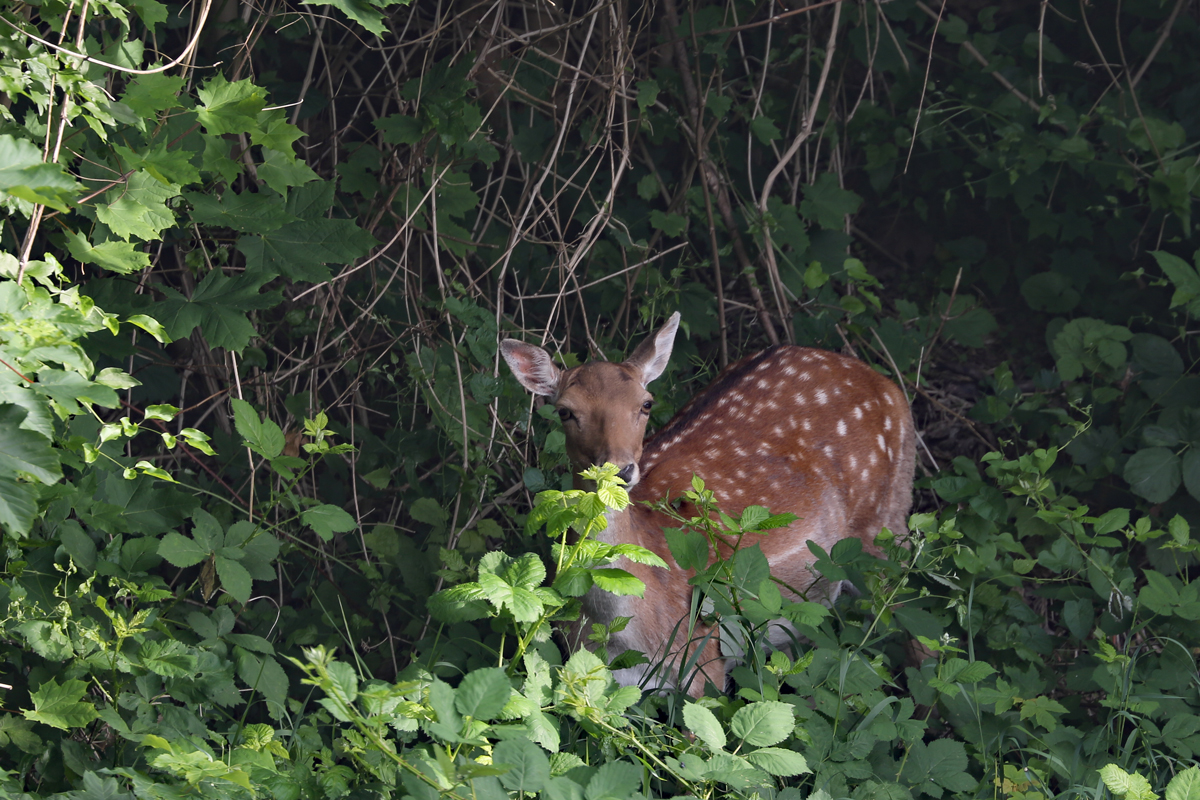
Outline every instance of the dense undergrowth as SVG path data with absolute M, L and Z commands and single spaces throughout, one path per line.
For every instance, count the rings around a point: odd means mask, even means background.
M 0 15 L 0 488 L 0 793 L 12 798 L 345 797 L 621 799 L 680 795 L 875 800 L 1085 797 L 1200 799 L 1200 582 L 1196 581 L 1200 494 L 1200 384 L 1193 341 L 1200 282 L 1192 222 L 1200 122 L 1197 9 L 1185 0 L 1087 4 L 835 3 L 807 9 L 741 2 L 634 4 L 324 2 L 244 4 L 48 0 L 3 6 Z M 659 425 L 731 360 L 773 342 L 794 342 L 853 351 L 906 387 L 922 439 L 910 536 L 880 538 L 881 559 L 849 541 L 812 555 L 822 575 L 854 586 L 832 607 L 783 597 L 757 548 L 740 550 L 693 581 L 732 636 L 754 643 L 781 616 L 805 636 L 786 652 L 749 648 L 726 689 L 697 700 L 614 685 L 609 669 L 637 662 L 594 631 L 595 652 L 562 652 L 552 630 L 589 585 L 637 595 L 641 588 L 608 562 L 650 556 L 592 540 L 605 509 L 628 500 L 601 472 L 597 494 L 569 491 L 562 431 L 497 362 L 501 336 L 548 341 L 569 365 L 588 354 L 614 357 L 676 308 L 684 322 L 653 413 Z M 715 523 L 703 516 L 669 534 L 676 562 L 700 565 Z M 733 531 L 770 529 L 789 508 L 751 508 L 721 523 Z

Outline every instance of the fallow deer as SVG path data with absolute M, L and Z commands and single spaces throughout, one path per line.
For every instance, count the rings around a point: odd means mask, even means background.
M 593 362 L 562 371 L 544 349 L 510 339 L 500 342 L 501 352 L 521 385 L 557 406 L 577 487 L 583 486 L 578 471 L 607 462 L 616 464 L 634 502 L 621 512 L 611 512 L 601 538 L 608 543 L 636 543 L 673 563 L 662 529 L 674 523 L 642 502 L 677 497 L 690 488 L 693 473 L 703 479 L 724 511 L 734 516 L 753 504 L 799 515 L 789 527 L 742 538 L 742 547 L 760 544 L 775 577 L 812 600 L 835 600 L 839 587 L 816 579 L 809 540 L 828 551 L 841 538 L 858 537 L 870 552 L 881 527 L 903 537 L 910 508 L 915 456 L 915 432 L 907 399 L 898 386 L 860 361 L 828 351 L 794 346 L 775 346 L 732 364 L 647 442 L 643 441 L 653 401 L 646 387 L 663 373 L 671 353 L 680 316 L 677 311 L 657 333 L 642 342 L 625 363 Z M 610 642 L 609 651 L 640 650 L 655 662 L 675 667 L 692 654 L 684 631 L 691 604 L 690 573 L 622 561 L 620 565 L 646 584 L 644 597 L 619 597 L 594 588 L 582 600 L 585 617 L 607 624 L 619 615 L 633 618 Z M 689 641 L 704 643 L 687 691 L 697 697 L 708 679 L 721 688 L 732 656 L 719 653 L 719 638 L 699 624 Z M 648 665 L 616 671 L 619 683 L 660 689 L 675 683 L 669 667 L 647 681 Z M 787 626 L 772 626 L 772 644 L 780 647 L 792 638 Z

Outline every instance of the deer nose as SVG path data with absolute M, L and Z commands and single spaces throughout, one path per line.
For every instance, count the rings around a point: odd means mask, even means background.
M 618 471 L 617 475 L 628 485 L 632 485 L 637 480 L 638 474 L 638 469 L 636 463 L 630 463 Z

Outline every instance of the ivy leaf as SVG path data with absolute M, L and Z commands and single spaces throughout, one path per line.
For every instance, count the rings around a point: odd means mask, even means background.
M 81 680 L 71 679 L 59 684 L 53 679 L 48 679 L 42 683 L 40 687 L 29 695 L 34 705 L 34 710 L 23 710 L 23 715 L 27 719 L 43 723 L 62 730 L 81 727 L 95 719 L 98 715 L 93 705 L 83 700 L 88 684 Z
M 213 135 L 239 134 L 257 130 L 257 119 L 265 104 L 265 91 L 248 79 L 229 83 L 222 74 L 218 74 L 197 91 L 202 104 L 197 110 L 198 117 L 206 132 Z
M 758 747 L 765 747 L 775 745 L 787 738 L 795 729 L 795 719 L 791 705 L 775 701 L 764 701 L 750 704 L 738 710 L 731 720 L 730 729 L 732 733 L 742 739 L 748 744 Z
M 688 729 L 713 750 L 720 751 L 724 749 L 727 743 L 726 735 L 715 715 L 707 708 L 695 703 L 686 703 L 683 712 L 684 721 Z
M 341 508 L 332 505 L 324 504 L 305 510 L 301 515 L 302 522 L 316 532 L 324 541 L 331 541 L 335 532 L 345 532 L 354 530 L 357 524 L 354 517 Z

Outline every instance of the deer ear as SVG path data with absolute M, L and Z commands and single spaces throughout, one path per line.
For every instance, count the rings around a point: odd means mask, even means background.
M 542 348 L 512 339 L 507 339 L 500 342 L 501 353 L 515 376 L 524 388 L 536 395 L 552 397 L 558 393 L 562 371 L 553 361 L 550 355 Z
M 626 363 L 641 371 L 642 377 L 641 383 L 644 387 L 660 376 L 665 369 L 672 351 L 674 338 L 678 329 L 680 315 L 677 310 L 656 333 L 643 341 L 629 358 Z

